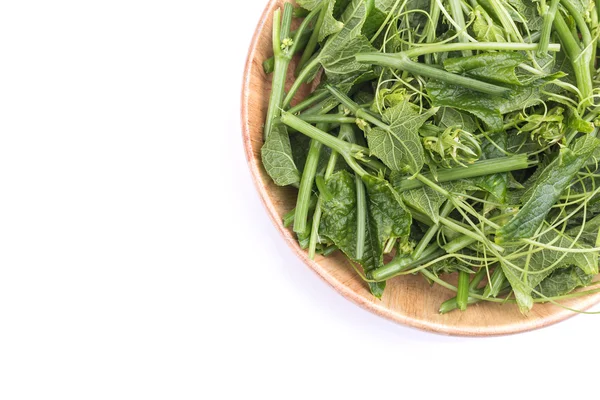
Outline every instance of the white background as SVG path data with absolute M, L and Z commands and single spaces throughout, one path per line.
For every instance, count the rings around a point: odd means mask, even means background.
M 586 364 L 598 358 L 597 340 L 600 316 L 582 315 L 543 330 L 506 337 L 478 339 L 444 337 L 399 326 L 364 311 L 335 293 L 292 254 L 271 224 L 253 187 L 242 149 L 239 116 L 239 100 L 244 60 L 250 39 L 266 0 L 204 1 L 199 0 L 3 1 L 0 8 L 0 399 L 260 399 L 517 398 L 594 398 L 597 367 Z

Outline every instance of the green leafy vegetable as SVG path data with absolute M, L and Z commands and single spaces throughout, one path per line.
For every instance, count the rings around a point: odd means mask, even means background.
M 386 297 L 386 281 L 409 274 L 420 274 L 431 283 L 457 292 L 439 306 L 439 313 L 470 309 L 470 304 L 492 302 L 515 306 L 525 314 L 538 302 L 554 302 L 586 294 L 573 290 L 591 283 L 598 273 L 600 249 L 600 114 L 597 97 L 600 90 L 595 63 L 599 37 L 600 1 L 582 0 L 444 0 L 298 0 L 302 12 L 293 13 L 289 3 L 273 15 L 273 57 L 264 63 L 272 73 L 272 87 L 265 121 L 262 154 L 264 169 L 276 185 L 297 187 L 296 207 L 284 216 L 285 227 L 293 228 L 299 244 L 313 259 L 340 250 L 376 298 Z M 314 80 L 312 93 L 299 100 L 300 86 Z M 292 66 L 297 77 L 290 86 L 286 84 Z M 303 19 L 292 23 L 293 16 Z

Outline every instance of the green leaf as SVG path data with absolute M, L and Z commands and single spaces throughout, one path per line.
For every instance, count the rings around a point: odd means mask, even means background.
M 369 2 L 373 6 L 368 10 L 368 14 L 362 29 L 362 33 L 368 38 L 371 38 L 378 30 L 385 21 L 388 13 L 390 12 L 396 1 L 397 0 L 376 0 Z
M 368 208 L 370 217 L 375 220 L 379 239 L 382 244 L 392 238 L 396 238 L 406 236 L 410 233 L 410 226 L 412 222 L 411 214 L 407 211 L 399 195 L 386 180 L 372 175 L 366 175 L 362 178 L 366 187 L 368 198 Z
M 368 174 L 363 179 L 367 194 L 367 214 L 364 255 L 361 260 L 356 258 L 357 228 L 357 197 L 354 177 L 346 171 L 337 171 L 325 183 L 330 197 L 322 199 L 322 215 L 320 229 L 321 234 L 327 237 L 352 260 L 361 264 L 366 272 L 383 266 L 383 249 L 385 242 L 394 237 L 400 237 L 409 235 L 412 220 L 410 214 L 405 208 L 399 196 L 386 180 Z M 380 298 L 384 285 L 370 285 L 373 294 Z
M 498 52 L 496 53 L 484 53 L 467 57 L 449 58 L 444 61 L 444 67 L 447 71 L 459 74 L 464 74 L 473 78 L 492 83 L 502 83 L 514 85 L 521 85 L 524 83 L 522 77 L 517 76 L 516 68 L 522 63 L 528 60 L 524 54 L 516 52 Z
M 320 7 L 323 1 L 327 1 L 327 10 L 320 30 L 318 36 L 318 41 L 321 42 L 326 38 L 331 35 L 341 31 L 344 25 L 341 21 L 336 20 L 333 15 L 336 0 L 298 0 L 297 4 L 306 9 L 310 11 L 314 10 L 315 8 Z
M 563 148 L 556 159 L 547 166 L 538 177 L 534 186 L 525 191 L 522 200 L 523 205 L 515 216 L 497 232 L 496 239 L 499 243 L 512 241 L 517 239 L 532 237 L 547 215 L 551 208 L 557 201 L 563 192 L 571 182 L 576 173 L 583 167 L 588 159 L 600 144 L 600 140 L 588 135 L 577 140 L 571 148 Z
M 331 43 L 339 45 L 339 47 L 334 48 L 330 46 L 323 49 L 320 54 L 319 58 L 330 83 L 336 83 L 350 76 L 354 76 L 370 70 L 370 66 L 366 64 L 358 63 L 354 56 L 358 53 L 375 51 L 369 42 L 364 36 L 361 35 L 344 42 L 338 41 L 332 41 Z
M 268 174 L 272 178 L 276 185 L 283 186 L 299 183 L 300 179 L 299 173 L 293 158 L 290 142 L 286 126 L 282 124 L 276 124 L 272 129 L 271 133 L 263 145 L 261 149 L 262 162 Z
M 537 2 L 532 0 L 506 0 L 513 7 L 506 7 L 512 19 L 516 22 L 526 25 L 529 31 L 537 31 L 541 30 L 543 23 L 543 17 L 538 12 Z
M 475 19 L 472 26 L 475 38 L 479 41 L 484 42 L 507 42 L 507 41 L 504 35 L 505 32 L 502 27 L 498 26 L 489 15 L 481 6 L 477 5 L 473 12 Z
M 379 158 L 392 170 L 408 172 L 412 174 L 417 173 L 422 169 L 424 162 L 424 153 L 418 131 L 425 121 L 431 117 L 438 109 L 433 108 L 421 113 L 416 106 L 406 100 L 393 107 L 386 109 L 383 114 L 383 121 L 389 125 L 387 129 L 376 127 L 367 129 L 367 139 L 371 153 Z
M 568 253 L 556 250 L 544 249 L 531 253 L 529 260 L 526 255 L 510 262 L 516 266 L 527 270 L 526 276 L 515 268 L 502 262 L 501 266 L 514 291 L 517 302 L 523 312 L 527 312 L 532 306 L 532 290 L 554 271 L 563 268 L 573 265 L 579 268 L 583 272 L 590 275 L 598 273 L 598 252 L 580 253 Z M 589 246 L 577 243 L 569 236 L 556 230 L 552 230 L 538 237 L 537 241 L 544 244 L 550 244 L 555 247 L 581 249 L 590 248 Z M 512 251 L 517 250 L 513 247 Z
M 581 224 L 574 226 L 567 231 L 567 234 L 573 237 L 577 237 L 579 234 L 579 240 L 589 245 L 594 246 L 596 242 L 598 237 L 598 233 L 600 229 L 600 215 L 598 215 L 585 222 L 582 231 Z
M 496 96 L 475 92 L 466 88 L 448 84 L 437 80 L 430 80 L 426 85 L 428 93 L 432 101 L 434 106 L 446 106 L 471 113 L 483 121 L 488 128 L 493 131 L 501 131 L 503 127 L 503 114 L 515 111 L 538 104 L 542 99 L 540 88 L 546 82 L 545 78 L 526 86 L 514 86 L 512 91 L 505 97 Z
M 347 78 L 350 75 L 358 75 L 368 70 L 370 66 L 366 64 L 361 64 L 356 61 L 354 56 L 359 52 L 370 52 L 375 50 L 368 41 L 361 33 L 367 14 L 366 4 L 364 0 L 353 0 L 344 12 L 342 16 L 343 28 L 337 33 L 333 35 L 327 40 L 318 56 L 318 59 L 324 69 L 328 79 L 331 83 L 335 83 Z
M 541 282 L 535 289 L 545 297 L 555 297 L 570 293 L 576 288 L 588 285 L 592 281 L 593 276 L 585 274 L 580 268 L 574 267 L 560 269 L 555 271 Z M 534 293 L 533 297 L 538 298 L 543 297 Z
M 447 199 L 445 196 L 434 190 L 426 186 L 417 189 L 413 189 L 401 192 L 401 196 L 404 202 L 411 207 L 427 215 L 436 225 L 439 221 L 439 213 L 440 209 Z M 467 180 L 457 180 L 457 181 L 438 183 L 439 186 L 453 194 L 458 195 L 465 193 L 468 189 L 478 189 L 474 185 Z
M 357 233 L 357 197 L 355 181 L 354 177 L 346 171 L 337 171 L 326 182 L 329 193 L 333 195 L 331 199 L 322 199 L 322 216 L 319 230 L 321 234 L 330 239 L 349 259 L 362 265 L 366 272 L 383 265 L 383 247 L 378 238 L 378 230 L 375 221 L 367 215 L 364 250 L 362 259 L 357 259 L 356 253 Z M 377 297 L 381 297 L 385 283 L 369 285 L 373 294 Z
M 439 119 L 438 126 L 444 129 L 457 127 L 468 132 L 473 133 L 477 130 L 477 126 L 473 118 L 468 114 L 449 107 L 441 107 L 436 115 L 436 117 Z

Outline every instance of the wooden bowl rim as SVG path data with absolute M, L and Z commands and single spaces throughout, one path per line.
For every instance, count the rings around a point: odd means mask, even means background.
M 525 317 L 512 323 L 498 326 L 490 325 L 484 327 L 462 326 L 452 326 L 415 318 L 395 312 L 377 303 L 369 302 L 362 296 L 334 278 L 321 266 L 316 262 L 308 257 L 306 252 L 300 248 L 297 241 L 288 229 L 284 228 L 281 222 L 281 217 L 276 210 L 259 171 L 262 167 L 260 159 L 254 157 L 249 124 L 249 100 L 251 96 L 250 82 L 251 78 L 252 62 L 254 58 L 262 29 L 279 1 L 270 0 L 261 16 L 253 35 L 246 60 L 244 71 L 241 98 L 241 119 L 243 143 L 248 165 L 255 186 L 266 210 L 273 223 L 287 244 L 306 265 L 340 294 L 363 308 L 387 319 L 407 326 L 430 332 L 447 335 L 462 336 L 495 336 L 513 334 L 542 328 L 569 318 L 577 314 L 563 308 L 559 308 L 542 318 L 529 318 Z M 600 293 L 580 297 L 575 306 L 580 310 L 586 310 L 600 302 Z

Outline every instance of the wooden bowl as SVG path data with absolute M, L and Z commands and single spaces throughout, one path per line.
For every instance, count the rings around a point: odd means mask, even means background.
M 262 166 L 260 152 L 262 142 L 262 126 L 266 115 L 272 78 L 263 72 L 262 61 L 272 55 L 271 34 L 273 11 L 284 3 L 279 0 L 270 0 L 258 24 L 248 53 L 243 82 L 241 114 L 244 146 L 250 170 L 259 193 L 271 219 L 293 251 L 315 272 L 341 294 L 359 305 L 377 314 L 394 321 L 423 330 L 452 335 L 480 336 L 509 334 L 546 327 L 576 314 L 552 304 L 536 304 L 528 316 L 522 315 L 514 304 L 502 305 L 484 302 L 469 306 L 466 312 L 455 311 L 441 316 L 437 310 L 442 302 L 453 296 L 452 292 L 437 285 L 431 287 L 421 276 L 402 276 L 389 280 L 384 297 L 380 300 L 373 297 L 365 284 L 357 275 L 346 259 L 338 252 L 327 257 L 317 256 L 314 261 L 309 259 L 306 252 L 300 248 L 291 230 L 284 228 L 281 221 L 284 214 L 295 206 L 296 189 L 278 187 L 271 180 Z M 567 300 L 563 304 L 576 309 L 585 310 L 600 301 L 600 294 Z M 288 84 L 294 81 L 290 74 Z M 303 97 L 309 88 L 304 88 Z M 289 72 L 294 70 L 293 62 Z

